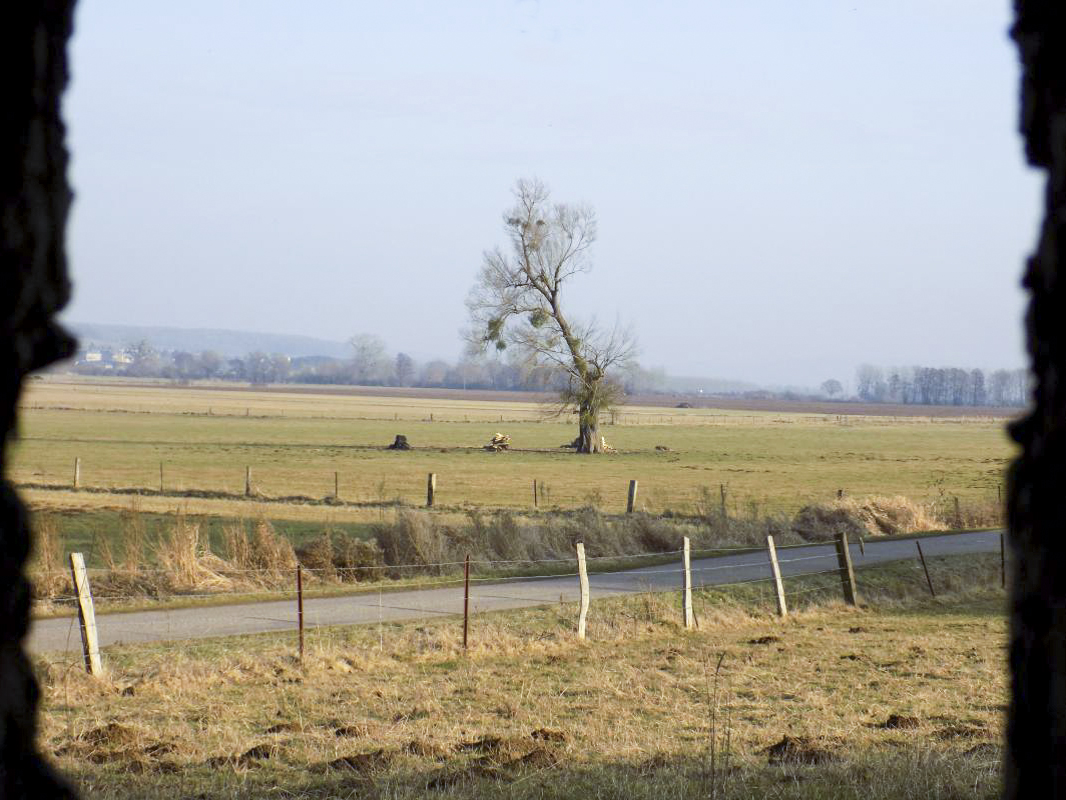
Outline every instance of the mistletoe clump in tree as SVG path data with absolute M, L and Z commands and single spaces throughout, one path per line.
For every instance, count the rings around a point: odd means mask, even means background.
M 623 397 L 621 386 L 611 379 L 612 370 L 626 367 L 633 359 L 635 347 L 631 335 L 617 326 L 608 331 L 598 329 L 594 321 L 580 322 L 565 315 L 561 302 L 572 277 L 591 270 L 590 249 L 596 237 L 596 216 L 588 206 L 551 203 L 548 188 L 538 180 L 518 180 L 514 190 L 516 205 L 503 216 L 511 247 L 486 251 L 478 279 L 467 300 L 473 325 L 469 340 L 480 349 L 494 345 L 499 351 L 511 346 L 528 369 L 550 369 L 564 378 L 557 412 L 577 411 L 580 432 L 575 446 L 578 453 L 598 453 L 604 450 L 598 428 L 600 416 Z

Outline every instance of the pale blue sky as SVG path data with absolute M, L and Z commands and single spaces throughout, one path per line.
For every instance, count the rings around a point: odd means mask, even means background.
M 1041 180 L 1024 165 L 1016 129 L 1017 56 L 1007 37 L 1008 0 L 600 2 L 277 2 L 80 0 L 73 51 L 73 82 L 66 104 L 77 196 L 69 240 L 76 293 L 68 317 L 84 321 L 260 330 L 341 339 L 360 332 L 378 333 L 396 350 L 455 358 L 467 294 L 485 249 L 502 242 L 501 215 L 516 177 L 537 176 L 553 187 L 555 199 L 588 202 L 600 215 L 594 272 L 574 288 L 571 311 L 633 323 L 645 363 L 671 372 L 814 385 L 831 376 L 850 381 L 859 362 L 1000 367 L 1022 365 L 1020 270 L 1036 234 Z

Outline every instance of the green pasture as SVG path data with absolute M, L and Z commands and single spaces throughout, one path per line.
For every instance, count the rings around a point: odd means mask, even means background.
M 450 507 L 531 508 L 533 480 L 540 482 L 542 507 L 572 508 L 591 504 L 609 511 L 624 509 L 628 481 L 639 480 L 638 506 L 651 512 L 692 511 L 705 492 L 717 503 L 724 484 L 730 514 L 793 511 L 812 501 L 830 499 L 841 488 L 851 495 L 904 495 L 918 501 L 957 496 L 964 501 L 995 501 L 1006 464 L 1013 451 L 1000 422 L 984 420 L 893 419 L 855 416 L 844 418 L 779 414 L 750 415 L 717 424 L 604 425 L 601 431 L 618 453 L 583 457 L 558 447 L 575 436 L 576 426 L 565 421 L 474 422 L 316 418 L 311 416 L 213 416 L 184 414 L 172 409 L 174 397 L 169 394 L 167 411 L 131 413 L 27 408 L 23 413 L 21 436 L 10 445 L 16 483 L 70 487 L 75 457 L 80 458 L 82 487 L 159 489 L 159 463 L 163 464 L 165 490 L 244 493 L 245 467 L 251 467 L 254 489 L 265 496 L 325 498 L 333 494 L 336 471 L 342 500 L 355 503 L 424 502 L 427 472 L 437 473 L 437 503 Z M 497 454 L 480 449 L 497 431 L 510 434 L 514 450 Z M 415 449 L 405 452 L 383 449 L 399 433 L 406 434 Z

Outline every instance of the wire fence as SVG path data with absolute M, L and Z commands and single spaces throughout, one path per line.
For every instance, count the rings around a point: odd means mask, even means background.
M 189 600 L 224 599 L 228 605 L 159 609 L 138 613 L 114 613 L 94 617 L 89 580 L 76 594 L 63 599 L 79 603 L 79 616 L 36 620 L 30 633 L 30 646 L 49 665 L 90 663 L 89 649 L 102 647 L 124 661 L 140 653 L 191 652 L 190 648 L 217 647 L 209 639 L 242 634 L 266 634 L 266 639 L 291 645 L 297 636 L 302 660 L 305 628 L 318 634 L 338 626 L 395 624 L 425 618 L 462 617 L 464 650 L 471 618 L 493 611 L 559 604 L 561 609 L 578 604 L 580 618 L 573 627 L 582 632 L 590 601 L 644 594 L 680 594 L 682 610 L 679 621 L 687 628 L 712 606 L 717 592 L 747 586 L 769 589 L 767 599 L 777 598 L 778 614 L 787 615 L 789 603 L 810 600 L 814 595 L 843 596 L 845 602 L 855 604 L 858 596 L 852 557 L 863 558 L 864 545 L 848 543 L 843 534 L 831 545 L 813 545 L 819 552 L 798 552 L 788 547 L 780 558 L 774 549 L 730 548 L 727 555 L 716 549 L 719 559 L 691 562 L 691 549 L 631 554 L 625 561 L 657 560 L 647 566 L 589 571 L 587 561 L 619 561 L 617 557 L 586 558 L 580 546 L 576 558 L 472 560 L 396 565 L 402 568 L 463 568 L 462 575 L 434 577 L 409 585 L 378 585 L 374 591 L 332 596 L 304 596 L 302 576 L 317 570 L 295 569 L 291 587 L 234 593 L 201 592 L 181 595 Z M 470 565 L 496 566 L 518 564 L 573 565 L 561 571 L 547 570 L 531 575 L 470 575 Z M 953 547 L 960 552 L 990 551 L 990 541 L 958 541 Z M 701 601 L 700 614 L 685 615 L 695 592 Z M 131 594 L 108 599 L 135 603 L 144 597 Z M 674 564 L 661 563 L 668 557 L 680 557 Z M 820 575 L 833 578 L 811 585 Z M 1001 566 L 1006 567 L 1000 537 Z M 259 601 L 238 605 L 240 599 Z

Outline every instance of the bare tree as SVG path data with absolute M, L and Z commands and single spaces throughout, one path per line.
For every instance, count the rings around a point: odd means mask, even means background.
M 828 397 L 832 398 L 843 393 L 843 386 L 837 379 L 828 379 L 822 383 L 820 388 L 822 393 Z
M 384 342 L 377 336 L 370 334 L 359 334 L 350 338 L 348 344 L 352 347 L 353 355 L 351 364 L 353 380 L 357 383 L 365 385 L 382 380 L 387 364 L 386 348 Z
M 397 385 L 402 387 L 410 384 L 415 374 L 415 365 L 413 359 L 405 353 L 399 352 L 395 359 L 394 371 Z
M 551 203 L 548 188 L 538 180 L 518 180 L 514 190 L 516 205 L 503 216 L 510 244 L 508 251 L 498 248 L 485 252 L 481 270 L 467 302 L 473 326 L 467 338 L 481 349 L 493 344 L 499 351 L 513 345 L 529 370 L 549 367 L 564 378 L 557 413 L 573 410 L 578 413 L 579 433 L 575 448 L 581 453 L 602 452 L 602 440 L 598 433 L 599 416 L 623 397 L 621 385 L 611 379 L 611 370 L 627 365 L 634 357 L 635 343 L 629 332 L 616 326 L 610 330 L 599 330 L 594 321 L 580 322 L 564 313 L 562 299 L 570 279 L 591 269 L 589 251 L 596 237 L 596 216 L 588 206 Z

